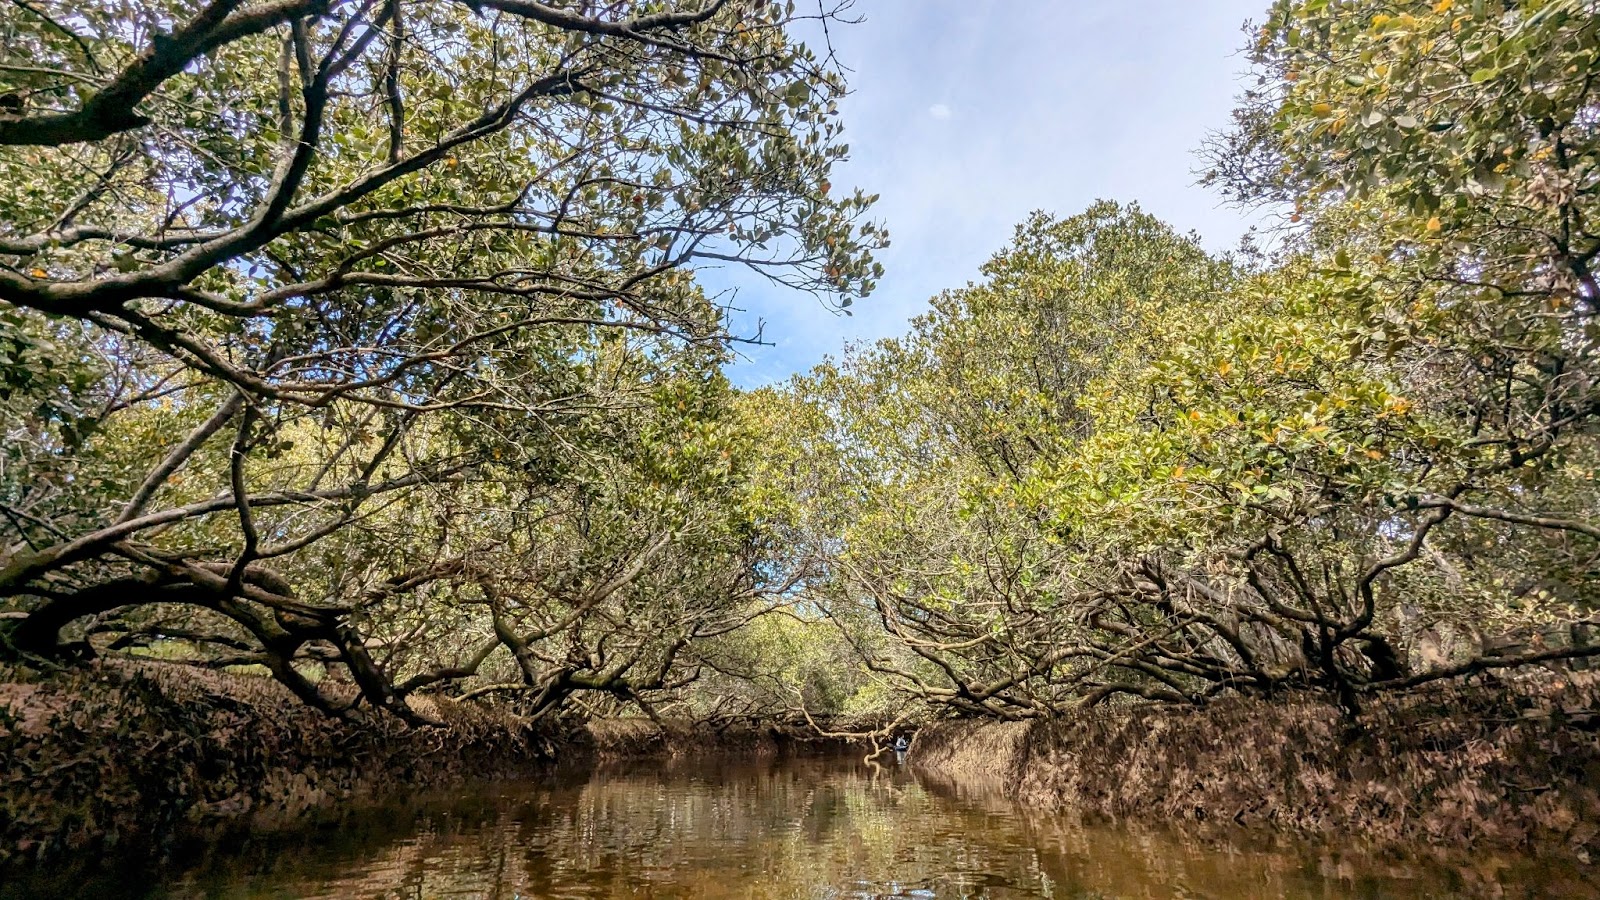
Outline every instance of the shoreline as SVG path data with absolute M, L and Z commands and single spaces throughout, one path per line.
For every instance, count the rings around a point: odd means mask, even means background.
M 1437 689 L 1374 699 L 1354 726 L 1330 705 L 1300 701 L 1220 700 L 1200 709 L 1147 705 L 1059 720 L 1006 723 L 955 719 L 924 726 L 912 746 L 908 762 L 919 774 L 943 782 L 986 789 L 1028 807 L 1116 821 L 1155 822 L 1199 830 L 1276 832 L 1313 839 L 1356 839 L 1380 850 L 1425 844 L 1450 850 L 1505 849 L 1585 863 L 1600 859 L 1600 688 L 1600 680 L 1587 672 Z
M 809 740 L 796 728 L 749 726 L 706 735 L 674 722 L 662 729 L 643 721 L 605 720 L 578 725 L 535 722 L 468 704 L 426 702 L 446 726 L 423 729 L 407 727 L 393 716 L 373 715 L 347 721 L 330 718 L 302 704 L 276 681 L 157 662 L 101 662 L 41 678 L 0 670 L 0 840 L 0 867 L 49 865 L 75 855 L 108 851 L 165 853 L 176 843 L 235 827 L 277 827 L 320 809 L 470 781 L 539 777 L 566 766 L 711 753 L 762 755 L 836 747 L 836 742 Z
M 1199 710 L 1147 705 L 1052 721 L 1002 722 L 950 719 L 923 726 L 905 760 L 918 775 L 961 792 L 982 791 L 1031 808 L 1115 821 L 1147 822 L 1204 832 L 1216 829 L 1359 841 L 1378 849 L 1431 845 L 1445 850 L 1506 849 L 1588 863 L 1600 855 L 1600 680 L 1592 672 L 1563 674 L 1375 699 L 1354 729 L 1334 708 L 1313 702 L 1221 700 Z M 469 705 L 437 704 L 445 728 L 411 729 L 389 716 L 339 722 L 305 707 L 273 681 L 144 663 L 98 663 L 46 679 L 0 679 L 0 830 L 0 868 L 33 867 L 99 851 L 168 853 L 174 846 L 228 830 L 283 827 L 340 804 L 397 797 L 463 782 L 537 777 L 606 763 L 726 754 L 745 758 L 839 752 L 850 742 L 816 738 L 799 727 L 751 724 L 711 733 L 677 721 L 599 720 L 576 726 L 540 724 Z

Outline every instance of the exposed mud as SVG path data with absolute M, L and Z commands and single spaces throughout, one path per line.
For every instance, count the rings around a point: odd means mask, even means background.
M 545 772 L 558 763 L 584 767 L 596 760 L 686 756 L 710 752 L 763 755 L 836 749 L 837 742 L 819 741 L 797 728 L 744 724 L 715 729 L 671 721 L 601 720 L 571 726 L 534 722 L 481 706 L 438 700 L 411 701 L 444 727 L 414 729 L 387 715 L 365 715 L 343 722 L 312 710 L 272 679 L 203 671 L 180 665 L 106 660 L 47 677 L 0 668 L 0 867 L 116 848 L 121 852 L 160 852 L 177 840 L 244 823 L 267 829 L 292 822 L 309 810 L 353 799 L 457 781 L 523 777 Z
M 1200 710 L 1148 706 L 1051 722 L 1014 723 L 942 722 L 923 728 L 911 747 L 910 763 L 925 775 L 945 782 L 985 785 L 1027 805 L 1102 817 L 1188 825 L 1265 827 L 1385 846 L 1502 847 L 1600 861 L 1600 690 L 1592 674 L 1576 673 L 1552 678 L 1434 690 L 1372 701 L 1354 726 L 1330 706 L 1300 702 L 1220 701 Z
M 180 832 L 245 817 L 289 817 L 305 809 L 396 786 L 435 783 L 468 775 L 512 775 L 549 765 L 562 737 L 550 729 L 466 706 L 431 704 L 429 711 L 447 723 L 442 728 L 410 729 L 391 716 L 372 715 L 346 723 L 310 710 L 274 681 L 157 663 L 99 662 L 81 669 L 30 682 L 20 673 L 1 673 L 0 706 L 0 863 L 36 860 L 124 843 L 160 845 Z

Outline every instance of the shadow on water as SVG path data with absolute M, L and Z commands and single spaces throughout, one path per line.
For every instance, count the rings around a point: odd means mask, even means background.
M 1158 830 L 1092 825 L 1018 809 L 994 792 L 920 781 L 899 767 L 877 772 L 849 757 L 766 760 L 709 759 L 604 768 L 532 782 L 489 784 L 382 805 L 354 805 L 291 828 L 232 835 L 184 848 L 162 866 L 58 871 L 0 887 L 3 898 L 430 898 L 879 898 L 1431 897 L 1469 895 L 1505 897 L 1600 896 L 1600 873 L 1503 856 L 1477 855 L 1466 861 L 1381 859 L 1346 850 L 1314 850 L 1270 840 L 1200 840 Z

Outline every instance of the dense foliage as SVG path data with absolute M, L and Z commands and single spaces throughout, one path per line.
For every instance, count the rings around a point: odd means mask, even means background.
M 1031 718 L 1126 696 L 1193 703 L 1222 693 L 1315 692 L 1357 713 L 1363 694 L 1530 662 L 1591 655 L 1600 573 L 1600 301 L 1592 266 L 1599 251 L 1600 11 L 1593 2 L 1376 3 L 1305 0 L 1275 4 L 1255 39 L 1260 84 L 1243 99 L 1235 128 L 1211 144 L 1212 181 L 1237 201 L 1293 204 L 1292 225 L 1273 254 L 1219 260 L 1138 210 L 1102 203 L 1073 218 L 1034 217 L 983 271 L 984 281 L 939 297 L 906 337 L 859 349 L 786 389 L 798 458 L 828 461 L 793 478 L 799 543 L 825 572 L 814 595 L 888 691 L 968 715 Z
M 741 394 L 725 382 L 725 311 L 696 282 L 696 266 L 734 263 L 843 307 L 873 286 L 882 231 L 860 220 L 872 198 L 830 193 L 829 168 L 845 154 L 833 106 L 845 87 L 828 56 L 797 41 L 846 11 L 759 0 L 632 3 L 372 0 L 115 4 L 17 0 L 0 21 L 0 417 L 0 586 L 6 654 L 42 666 L 113 651 L 155 654 L 213 667 L 262 666 L 312 704 L 341 714 L 364 702 L 422 721 L 414 693 L 505 699 L 523 711 L 888 720 L 949 712 L 1017 720 L 1133 698 L 1196 704 L 1223 694 L 1309 693 L 1358 714 L 1367 695 L 1480 672 L 1591 655 L 1600 575 L 1600 227 L 1600 9 L 1593 0 L 1278 0 L 1250 36 L 1259 81 L 1206 150 L 1211 182 L 1232 201 L 1283 207 L 1288 223 L 1263 250 L 1218 257 L 1138 208 L 1104 201 L 1068 218 L 1034 214 L 972 284 L 940 294 L 904 337 L 852 350 L 792 383 Z
M 721 307 L 696 284 L 696 266 L 737 264 L 844 306 L 871 287 L 880 232 L 859 220 L 870 198 L 830 194 L 828 169 L 845 154 L 834 109 L 845 87 L 834 64 L 793 37 L 844 12 L 754 0 L 657 3 L 344 1 L 80 3 L 29 0 L 0 13 L 0 412 L 6 436 L 0 479 L 0 591 L 11 611 L 3 636 L 12 656 L 39 662 L 114 651 L 144 652 L 216 666 L 264 666 L 308 701 L 336 713 L 363 701 L 416 717 L 405 695 L 477 678 L 473 690 L 515 694 L 533 714 L 559 708 L 577 693 L 647 706 L 700 671 L 693 649 L 769 608 L 757 598 L 782 589 L 757 565 L 764 549 L 746 476 L 749 440 L 720 369 L 728 339 Z

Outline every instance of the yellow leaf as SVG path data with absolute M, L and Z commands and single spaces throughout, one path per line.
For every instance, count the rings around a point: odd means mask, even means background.
M 1173 471 L 1172 476 L 1175 479 L 1182 479 L 1186 470 L 1186 466 L 1182 465 L 1177 465 Z
M 38 279 L 47 277 L 48 273 L 44 270 L 39 268 L 33 268 L 29 273 L 32 277 Z
M 1332 116 L 1333 109 L 1330 103 L 1322 102 L 1313 105 L 1311 108 L 1312 113 L 1320 118 L 1326 118 Z
M 1371 449 L 1365 452 L 1365 454 L 1369 459 L 1376 460 L 1380 460 L 1384 458 L 1384 455 L 1382 451 L 1375 449 Z
M 1426 224 L 1427 230 L 1431 232 L 1439 232 L 1442 228 L 1442 223 L 1438 216 L 1435 216 L 1430 218 Z
M 1434 13 L 1443 14 L 1449 12 L 1454 5 L 1454 0 L 1439 0 L 1434 7 Z
M 1225 376 L 1229 374 L 1233 368 L 1231 361 L 1223 360 L 1218 366 L 1219 375 Z
M 1391 20 L 1391 16 L 1381 14 L 1373 17 L 1372 22 L 1372 26 L 1375 28 L 1382 28 Z
M 1188 418 L 1192 421 L 1197 421 L 1201 418 L 1199 411 L 1189 411 Z

